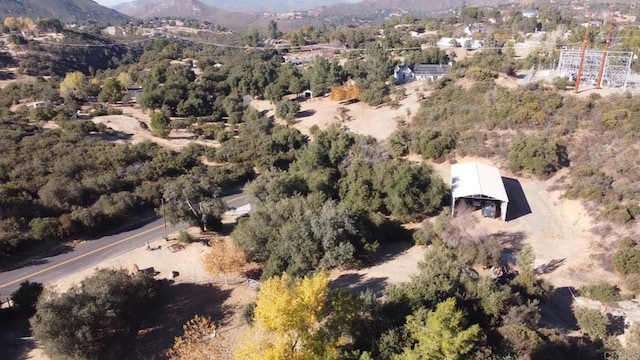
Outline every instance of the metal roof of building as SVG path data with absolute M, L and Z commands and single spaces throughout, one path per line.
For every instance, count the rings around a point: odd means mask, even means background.
M 442 75 L 446 72 L 450 70 L 450 65 L 426 64 L 422 64 L 420 65 L 415 65 L 413 70 L 416 75 Z
M 499 170 L 495 167 L 474 161 L 474 162 L 455 164 L 451 166 L 451 189 L 453 199 L 483 195 L 504 202 L 508 202 L 507 194 Z

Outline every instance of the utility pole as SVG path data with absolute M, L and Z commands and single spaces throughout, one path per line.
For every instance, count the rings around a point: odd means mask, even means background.
M 579 65 L 578 70 L 575 86 L 575 93 L 579 93 L 579 88 L 585 57 L 586 50 L 589 38 L 589 32 L 592 19 L 592 16 L 590 16 L 589 20 L 586 26 L 585 33 L 585 35 L 583 45 L 581 51 L 581 57 Z
M 165 237 L 164 235 L 165 240 L 168 240 L 167 225 L 166 216 L 166 212 L 164 204 L 164 199 L 165 198 L 161 197 L 161 202 L 163 217 L 164 229 Z
M 612 32 L 614 24 L 614 17 L 615 13 L 612 12 L 608 33 L 606 41 L 605 48 L 602 59 L 596 84 L 597 88 L 600 89 L 602 88 L 602 83 L 603 75 L 608 54 L 608 52 L 611 40 Z

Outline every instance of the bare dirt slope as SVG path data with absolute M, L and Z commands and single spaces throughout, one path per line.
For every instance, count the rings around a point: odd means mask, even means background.
M 137 143 L 148 141 L 154 142 L 162 146 L 175 151 L 179 151 L 184 147 L 194 142 L 203 145 L 215 147 L 220 145 L 216 141 L 199 139 L 192 133 L 182 130 L 172 130 L 167 138 L 160 138 L 153 135 L 148 129 L 150 125 L 150 116 L 138 108 L 126 106 L 121 108 L 123 111 L 123 115 L 113 115 L 101 116 L 93 118 L 94 123 L 102 123 L 111 128 L 122 133 L 126 134 L 130 137 L 125 140 L 120 140 L 120 142 Z M 146 125 L 146 129 L 142 127 Z
M 415 115 L 419 108 L 418 93 L 421 92 L 426 95 L 430 93 L 424 89 L 429 84 L 425 82 L 415 82 L 403 86 L 406 90 L 406 98 L 400 101 L 400 105 L 396 110 L 388 106 L 374 107 L 359 102 L 348 105 L 344 105 L 339 102 L 331 100 L 327 97 L 319 97 L 300 102 L 301 108 L 297 117 L 297 123 L 293 126 L 304 134 L 309 135 L 309 129 L 316 124 L 321 130 L 333 124 L 344 126 L 354 133 L 369 135 L 379 140 L 385 139 L 395 130 L 398 119 L 411 117 L 407 114 Z M 263 101 L 253 100 L 250 105 L 260 111 L 266 111 L 268 115 L 274 115 L 274 109 L 268 100 Z M 346 114 L 351 118 L 345 122 L 340 121 L 339 110 L 342 106 L 348 110 Z

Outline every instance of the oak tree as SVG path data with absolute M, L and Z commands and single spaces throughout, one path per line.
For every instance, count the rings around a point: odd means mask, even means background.
M 481 330 L 478 324 L 467 326 L 464 311 L 456 309 L 456 302 L 454 298 L 450 298 L 438 304 L 434 311 L 419 311 L 414 315 L 408 316 L 406 325 L 412 337 L 417 343 L 412 347 L 406 348 L 402 354 L 395 358 L 399 360 L 406 359 L 414 359 L 453 360 L 462 359 L 473 350 L 475 344 L 480 338 Z
M 244 252 L 234 244 L 221 238 L 214 238 L 209 242 L 210 250 L 205 255 L 203 259 L 203 264 L 206 271 L 213 275 L 222 274 L 224 277 L 226 285 L 228 285 L 228 275 L 235 273 L 239 273 L 242 269 L 246 262 Z
M 174 344 L 166 353 L 170 360 L 205 360 L 218 359 L 220 356 L 220 351 L 217 346 L 215 337 L 216 333 L 216 327 L 214 323 L 209 317 L 197 315 L 183 325 L 184 334 L 179 337 L 175 337 Z

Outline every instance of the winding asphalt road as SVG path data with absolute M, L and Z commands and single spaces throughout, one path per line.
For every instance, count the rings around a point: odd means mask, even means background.
M 34 261 L 31 265 L 0 273 L 0 300 L 6 300 L 14 291 L 18 289 L 21 282 L 26 280 L 47 284 L 72 273 L 96 266 L 99 262 L 125 253 L 145 245 L 148 242 L 163 238 L 165 234 L 163 218 L 161 218 L 147 223 L 143 226 L 135 229 L 89 241 L 85 241 L 68 252 Z M 237 208 L 248 203 L 248 199 L 241 193 L 224 197 L 224 199 L 230 209 Z M 186 223 L 167 227 L 168 234 L 188 228 Z

